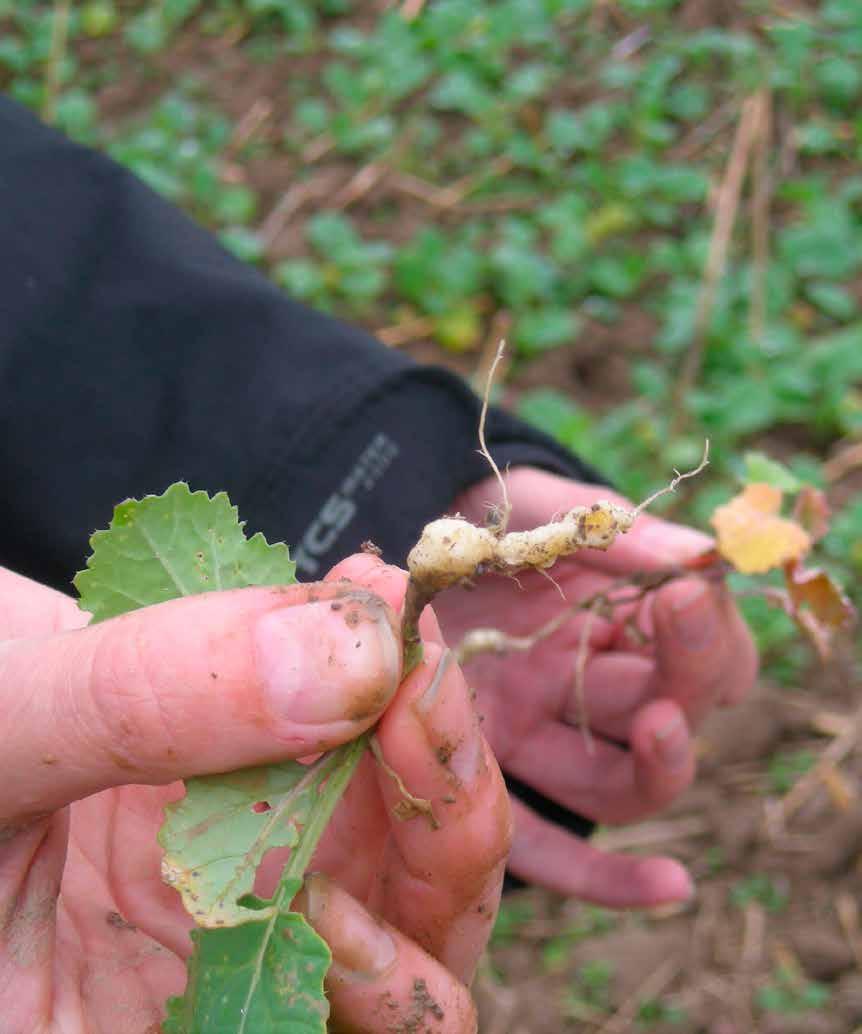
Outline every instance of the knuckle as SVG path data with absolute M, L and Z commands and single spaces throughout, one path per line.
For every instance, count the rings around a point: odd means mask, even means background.
M 158 649 L 137 622 L 119 619 L 105 626 L 93 654 L 89 680 L 90 703 L 99 720 L 100 741 L 114 764 L 121 769 L 132 770 L 144 768 L 151 764 L 155 756 L 175 753 L 169 702 L 164 693 L 163 663 Z

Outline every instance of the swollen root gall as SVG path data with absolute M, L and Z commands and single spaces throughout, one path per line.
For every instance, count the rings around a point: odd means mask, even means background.
M 531 530 L 496 535 L 492 529 L 477 527 L 461 517 L 446 517 L 429 523 L 406 560 L 411 580 L 428 596 L 489 570 L 512 575 L 526 569 L 547 569 L 557 561 L 584 548 L 607 549 L 619 534 L 627 532 L 633 524 L 636 514 L 608 501 L 599 501 L 588 507 L 576 507 L 557 520 Z

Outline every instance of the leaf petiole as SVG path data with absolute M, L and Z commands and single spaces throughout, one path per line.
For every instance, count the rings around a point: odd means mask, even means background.
M 301 881 L 321 837 L 337 804 L 349 783 L 360 760 L 371 739 L 372 732 L 368 731 L 356 739 L 344 744 L 320 758 L 315 764 L 325 766 L 329 773 L 306 823 L 282 873 L 274 899 L 277 908 L 286 909 L 296 892 L 296 882 Z M 286 899 L 285 894 L 290 892 L 293 887 L 293 892 Z

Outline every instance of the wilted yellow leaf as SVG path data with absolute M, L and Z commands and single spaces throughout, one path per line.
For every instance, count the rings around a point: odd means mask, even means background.
M 792 516 L 809 534 L 814 542 L 818 542 L 828 532 L 830 523 L 831 509 L 824 493 L 820 490 L 809 485 L 805 485 L 799 492 L 796 498 Z
M 763 573 L 804 555 L 811 548 L 811 537 L 798 523 L 780 516 L 782 494 L 780 490 L 766 483 L 752 483 L 728 503 L 716 509 L 710 521 L 717 532 L 718 551 L 739 571 L 748 574 Z
M 803 631 L 809 636 L 821 657 L 825 660 L 830 656 L 833 636 L 837 631 L 851 628 L 856 619 L 856 613 L 852 603 L 840 588 L 825 571 L 818 569 L 804 569 L 798 562 L 790 562 L 785 567 L 785 573 L 788 597 L 788 611 Z

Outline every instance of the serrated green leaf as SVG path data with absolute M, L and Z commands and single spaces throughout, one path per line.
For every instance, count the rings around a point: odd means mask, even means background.
M 165 820 L 158 837 L 165 853 L 162 863 L 162 879 L 181 894 L 184 906 L 199 926 L 212 927 L 227 925 L 242 921 L 244 910 L 236 900 L 252 890 L 257 867 L 269 848 L 296 846 L 300 829 L 319 800 L 322 787 L 338 758 L 333 752 L 311 766 L 290 762 L 188 780 L 186 797 L 165 807 Z M 265 803 L 266 808 L 254 808 Z
M 325 1030 L 329 1009 L 323 990 L 323 979 L 332 958 L 328 948 L 301 915 L 271 908 L 267 911 L 250 913 L 247 921 L 233 927 L 191 931 L 194 951 L 189 961 L 188 983 L 184 997 L 170 999 L 163 1034 L 275 1034 L 288 1031 L 292 1034 L 320 1034 Z
M 188 984 L 182 997 L 170 1000 L 164 1030 L 170 1034 L 273 1034 L 281 1030 L 324 1034 L 328 1009 L 322 980 L 332 958 L 326 945 L 301 916 L 288 912 L 314 848 L 365 747 L 367 736 L 326 754 L 310 767 L 294 762 L 187 780 L 185 798 L 169 806 L 159 839 L 166 848 L 162 877 L 181 893 L 186 908 L 204 929 L 194 930 Z M 118 504 L 109 529 L 92 536 L 93 553 L 75 581 L 84 607 L 99 621 L 139 607 L 212 590 L 293 583 L 295 567 L 284 544 L 270 546 L 260 533 L 247 540 L 235 509 L 223 492 L 212 498 L 179 482 L 160 495 Z M 252 892 L 256 869 L 268 848 L 290 846 L 291 856 L 273 901 L 258 900 Z
M 81 598 L 81 606 L 92 613 L 94 623 L 137 608 L 203 592 L 259 585 L 288 584 L 295 582 L 295 567 L 284 544 L 269 545 L 260 532 L 247 540 L 235 508 L 224 492 L 211 497 L 202 491 L 191 492 L 187 484 L 180 482 L 169 487 L 164 494 L 118 504 L 108 531 L 97 531 L 91 538 L 92 553 L 87 562 L 87 568 L 76 576 L 75 583 Z

